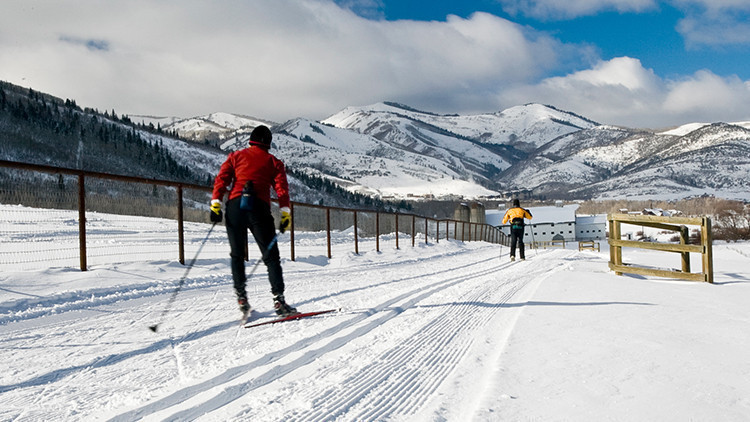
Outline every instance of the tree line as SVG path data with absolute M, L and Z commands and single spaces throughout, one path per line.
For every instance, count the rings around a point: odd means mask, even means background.
M 160 178 L 196 184 L 210 184 L 212 178 L 206 173 L 179 163 L 164 145 L 161 136 L 144 136 L 127 117 L 118 118 L 115 112 L 102 114 L 89 108 L 82 110 L 74 101 L 67 99 L 63 102 L 58 99 L 29 89 L 22 93 L 20 88 L 0 83 L 0 153 L 4 158 L 21 161 L 48 165 L 50 157 L 54 157 L 54 165 L 72 168 L 145 177 Z M 158 128 L 153 128 L 153 133 L 172 137 Z

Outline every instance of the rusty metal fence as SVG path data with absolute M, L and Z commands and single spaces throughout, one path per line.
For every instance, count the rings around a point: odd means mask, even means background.
M 217 229 L 206 239 L 211 188 L 199 185 L 0 160 L 0 244 L 0 268 L 39 268 L 76 266 L 84 272 L 91 265 L 112 265 L 115 258 L 129 262 L 177 259 L 181 264 L 185 264 L 185 255 L 197 250 L 200 242 L 207 241 L 200 257 L 208 259 L 227 259 L 229 248 L 225 234 Z M 292 202 L 292 224 L 288 233 L 288 241 L 280 242 L 280 246 L 288 247 L 289 259 L 294 260 L 299 256 L 325 256 L 332 259 L 334 250 L 345 250 L 341 242 L 347 243 L 351 252 L 358 254 L 365 248 L 373 248 L 378 252 L 387 247 L 395 248 L 450 239 L 462 241 L 484 241 L 494 243 L 507 243 L 504 233 L 490 225 L 450 220 L 440 220 L 416 215 L 322 206 L 296 202 Z M 313 233 L 318 240 L 325 232 L 325 244 L 311 240 Z M 143 228 L 142 217 L 150 217 L 149 228 Z M 278 222 L 278 206 L 274 203 L 272 209 Z

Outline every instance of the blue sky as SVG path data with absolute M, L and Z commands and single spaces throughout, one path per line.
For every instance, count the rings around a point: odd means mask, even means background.
M 297 117 L 321 120 L 347 106 L 393 101 L 436 113 L 490 113 L 530 102 L 549 104 L 607 124 L 659 129 L 693 122 L 750 121 L 750 1 L 744 0 L 423 0 L 161 0 L 69 0 L 60 3 L 43 0 L 4 0 L 0 23 L 0 79 L 104 110 L 114 109 L 120 114 L 189 117 L 220 111 L 243 114 L 280 122 Z
M 679 32 L 680 22 L 704 10 L 698 2 L 683 2 L 683 7 L 676 7 L 680 2 L 654 2 L 652 7 L 621 12 L 605 6 L 599 11 L 592 10 L 568 17 L 525 14 L 521 11 L 512 13 L 497 0 L 462 1 L 386 0 L 374 4 L 367 2 L 359 9 L 354 2 L 338 2 L 345 6 L 349 4 L 352 10 L 372 19 L 383 19 L 444 20 L 447 15 L 452 14 L 466 18 L 476 11 L 486 12 L 551 34 L 565 43 L 587 43 L 595 46 L 603 59 L 625 56 L 638 58 L 644 65 L 667 77 L 689 74 L 702 69 L 709 69 L 718 75 L 725 76 L 737 75 L 743 79 L 750 79 L 750 38 L 744 42 L 702 43 L 688 39 Z M 726 10 L 738 23 L 750 17 L 750 6 Z M 554 2 L 564 4 L 564 0 Z

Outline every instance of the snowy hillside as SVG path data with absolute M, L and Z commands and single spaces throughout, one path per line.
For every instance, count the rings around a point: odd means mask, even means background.
M 184 139 L 199 142 L 208 142 L 218 145 L 220 142 L 239 135 L 248 134 L 258 125 L 272 126 L 276 123 L 251 117 L 221 112 L 218 112 L 203 116 L 188 118 L 165 117 L 131 116 L 132 120 L 138 123 L 142 122 L 147 125 L 151 123 L 155 126 L 159 125 L 163 131 L 175 131 Z
M 472 174 L 457 160 L 450 158 L 446 161 L 401 149 L 368 135 L 328 126 L 304 119 L 295 119 L 275 128 L 277 132 L 274 138 L 272 152 L 293 168 L 304 169 L 333 177 L 336 182 L 350 191 L 385 197 L 392 196 L 401 198 L 426 195 L 442 196 L 460 194 L 470 197 L 490 195 L 496 193 L 473 181 Z
M 683 135 L 676 131 L 664 134 L 603 126 L 575 133 L 559 138 L 539 149 L 526 160 L 509 168 L 502 176 L 516 181 L 517 186 L 533 187 L 536 193 L 569 198 L 652 198 L 673 199 L 709 194 L 732 199 L 750 199 L 750 131 L 740 126 L 724 124 L 703 125 Z
M 373 133 L 381 132 L 375 122 L 397 118 L 411 122 L 419 122 L 430 125 L 480 144 L 501 145 L 511 146 L 522 151 L 529 152 L 560 136 L 579 130 L 597 126 L 597 123 L 568 112 L 561 111 L 548 106 L 533 104 L 513 107 L 496 113 L 473 115 L 439 115 L 414 110 L 406 106 L 392 103 L 381 103 L 363 107 L 348 107 L 322 122 L 381 137 Z
M 526 262 L 509 263 L 506 248 L 481 242 L 423 241 L 396 250 L 393 235 L 381 237 L 381 252 L 376 253 L 372 239 L 361 239 L 359 256 L 352 252 L 351 232 L 334 232 L 333 260 L 325 259 L 325 234 L 297 233 L 297 262 L 288 261 L 289 237 L 280 240 L 288 300 L 302 310 L 341 309 L 326 316 L 249 329 L 238 327 L 225 232 L 215 231 L 155 334 L 147 328 L 159 319 L 186 268 L 174 262 L 174 227 L 159 219 L 128 219 L 131 246 L 150 245 L 154 251 L 139 262 L 113 253 L 86 272 L 63 268 L 0 272 L 0 361 L 0 421 L 169 420 L 244 421 L 504 421 L 508 420 L 643 421 L 703 420 L 737 422 L 750 420 L 750 372 L 747 304 L 750 299 L 750 243 L 714 245 L 715 284 L 615 275 L 607 269 L 606 243 L 601 253 L 568 249 L 528 251 Z M 262 268 L 250 278 L 248 292 L 258 320 L 273 314 L 267 278 Z M 627 260 L 660 267 L 678 265 L 679 257 L 646 251 L 627 255 Z M 119 244 L 122 237 L 120 217 L 95 214 L 98 230 Z M 193 256 L 208 230 L 208 225 L 186 224 L 187 255 Z M 39 223 L 50 234 L 59 233 L 60 211 L 53 211 Z M 258 250 L 250 247 L 250 262 L 258 258 Z
M 273 128 L 279 134 L 274 153 L 297 168 L 323 176 L 352 191 L 398 198 L 425 196 L 450 196 L 473 198 L 517 190 L 530 190 L 537 196 L 568 199 L 633 197 L 674 199 L 708 194 L 734 199 L 750 199 L 750 160 L 748 156 L 748 123 L 726 124 L 691 124 L 660 132 L 602 125 L 568 112 L 537 104 L 514 107 L 496 113 L 464 116 L 435 114 L 392 103 L 380 103 L 362 107 L 349 107 L 318 123 L 303 119 L 295 119 Z M 246 146 L 246 134 L 225 141 L 224 148 L 235 149 Z

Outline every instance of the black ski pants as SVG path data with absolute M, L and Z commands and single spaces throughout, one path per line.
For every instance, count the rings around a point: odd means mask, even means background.
M 271 289 L 273 296 L 284 294 L 284 284 L 279 251 L 276 243 L 269 247 L 276 235 L 274 219 L 270 211 L 270 206 L 263 201 L 256 198 L 251 211 L 240 210 L 240 196 L 226 202 L 226 227 L 231 250 L 231 266 L 235 291 L 238 297 L 246 297 L 245 251 L 248 245 L 248 229 L 250 230 L 261 252 L 263 261 L 267 268 Z
M 516 247 L 518 244 L 520 259 L 525 259 L 524 240 L 523 241 L 525 227 L 521 227 L 519 228 L 511 228 L 510 256 L 513 257 L 515 256 Z

